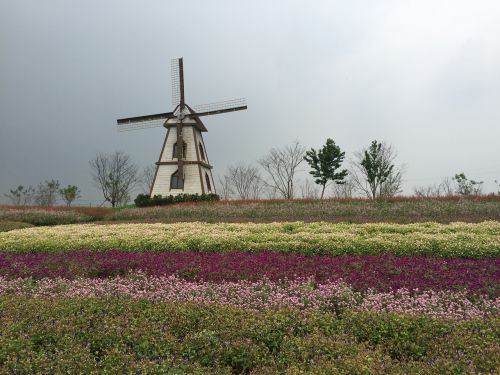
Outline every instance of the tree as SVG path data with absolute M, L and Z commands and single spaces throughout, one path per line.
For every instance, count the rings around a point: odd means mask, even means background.
M 138 182 L 138 168 L 131 160 L 130 156 L 122 152 L 118 151 L 112 154 L 105 154 L 99 153 L 89 162 L 90 164 L 93 181 L 102 191 L 105 201 L 110 202 L 112 207 L 121 204 L 125 204 L 130 198 L 131 192 Z
M 143 169 L 140 179 L 141 179 L 142 188 L 145 193 L 146 194 L 150 194 L 154 180 L 154 177 L 156 172 L 156 168 L 155 166 L 150 164 Z
M 431 197 L 452 196 L 455 194 L 455 188 L 452 180 L 448 176 L 438 185 L 422 186 L 414 188 L 414 195 L 418 197 Z
M 348 173 L 346 169 L 337 172 L 341 165 L 345 157 L 345 152 L 341 152 L 340 147 L 336 145 L 332 139 L 328 138 L 325 145 L 318 152 L 313 148 L 306 152 L 306 156 L 304 156 L 304 160 L 306 160 L 313 170 L 309 172 L 315 179 L 315 183 L 323 187 L 322 188 L 320 199 L 323 199 L 325 188 L 330 180 L 332 183 L 341 184 L 345 183 L 344 180 Z
M 57 194 L 59 190 L 60 185 L 59 181 L 55 180 L 47 181 L 39 184 L 35 193 L 35 203 L 40 206 L 52 206 L 56 204 L 57 198 Z
M 482 187 L 483 181 L 477 182 L 479 181 L 470 180 L 466 177 L 464 173 L 455 174 L 453 178 L 457 186 L 456 191 L 457 194 L 466 196 L 473 195 L 481 195 L 482 191 Z
M 498 192 L 495 194 L 500 195 L 500 181 L 495 180 L 496 185 L 497 183 Z
M 439 197 L 441 194 L 440 190 L 439 185 L 431 185 L 427 186 L 420 186 L 414 187 L 414 196 L 421 198 L 435 197 Z
M 357 188 L 361 192 L 374 199 L 378 197 L 389 197 L 401 192 L 403 169 L 395 167 L 394 162 L 397 154 L 392 147 L 384 142 L 380 143 L 374 140 L 369 147 L 355 154 L 355 159 L 352 163 L 351 177 Z
M 318 191 L 317 186 L 308 179 L 306 179 L 300 186 L 300 188 L 301 198 L 306 199 L 318 199 L 319 195 Z
M 10 189 L 8 194 L 3 195 L 10 200 L 13 205 L 27 205 L 31 203 L 35 192 L 35 189 L 31 186 L 26 188 L 22 185 L 20 185 L 15 189 Z
M 303 156 L 306 149 L 296 140 L 292 145 L 277 149 L 278 148 L 272 148 L 268 154 L 259 160 L 259 162 L 270 179 L 271 180 L 265 183 L 271 192 L 278 192 L 284 199 L 292 199 L 294 196 L 294 181 L 296 172 L 298 167 L 303 161 Z
M 77 199 L 81 197 L 81 192 L 77 186 L 73 185 L 69 185 L 65 188 L 59 189 L 59 193 L 61 197 L 68 207 L 71 206 L 72 202 Z
M 262 180 L 259 172 L 257 168 L 243 163 L 236 164 L 238 165 L 228 167 L 228 174 L 227 176 L 233 190 L 237 193 L 239 199 L 258 199 L 262 190 L 263 186 Z
M 234 192 L 232 188 L 232 185 L 230 180 L 228 176 L 224 175 L 223 177 L 218 176 L 218 185 L 217 190 L 220 194 L 220 195 L 223 200 L 228 200 Z
M 354 195 L 356 191 L 356 187 L 352 180 L 348 179 L 342 184 L 334 184 L 332 185 L 332 189 L 333 197 L 338 198 L 352 198 Z

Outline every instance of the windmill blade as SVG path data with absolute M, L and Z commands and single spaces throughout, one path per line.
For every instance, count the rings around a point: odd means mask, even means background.
M 175 108 L 179 105 L 184 106 L 184 88 L 183 65 L 183 59 L 181 58 L 171 59 L 171 73 L 172 95 L 172 104 Z
M 158 114 L 126 118 L 118 119 L 117 122 L 118 131 L 125 131 L 141 129 L 148 128 L 160 127 L 170 118 L 174 117 L 172 112 Z
M 235 99 L 224 101 L 200 105 L 193 107 L 196 116 L 204 116 L 223 113 L 236 111 L 243 110 L 247 109 L 247 103 L 245 98 L 238 98 L 240 99 Z

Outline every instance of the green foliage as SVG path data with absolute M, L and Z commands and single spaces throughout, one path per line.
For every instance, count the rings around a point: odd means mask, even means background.
M 81 192 L 77 186 L 73 185 L 69 185 L 65 188 L 59 189 L 59 193 L 61 197 L 68 207 L 72 205 L 70 204 L 75 200 L 81 197 Z
M 374 140 L 366 151 L 364 149 L 364 156 L 361 161 L 361 165 L 364 169 L 367 181 L 370 186 L 373 198 L 375 198 L 378 190 L 389 177 L 393 171 L 394 167 L 384 155 L 384 149 L 382 144 Z
M 199 202 L 216 201 L 221 200 L 217 194 L 181 194 L 175 196 L 171 195 L 164 197 L 160 195 L 156 195 L 152 197 L 146 194 L 139 194 L 134 201 L 134 202 L 137 207 L 160 206 L 167 205 L 184 202 Z
M 151 373 L 276 374 L 323 373 L 353 374 L 376 373 L 397 374 L 406 373 L 497 373 L 500 366 L 500 351 L 498 345 L 498 319 L 457 322 L 438 320 L 428 317 L 413 317 L 395 314 L 351 313 L 339 317 L 329 313 L 301 313 L 291 310 L 258 312 L 230 307 L 158 303 L 120 299 L 89 299 L 49 300 L 2 296 L 0 300 L 0 324 L 2 331 L 0 338 L 0 373 Z
M 457 185 L 457 189 L 456 193 L 463 196 L 476 195 L 480 195 L 481 193 L 483 181 L 477 182 L 479 181 L 470 180 L 466 177 L 464 173 L 458 173 L 453 178 Z
M 16 221 L 9 221 L 1 220 L 0 223 L 0 232 L 4 232 L 17 229 L 20 229 L 32 227 L 33 225 L 28 223 Z
M 344 179 L 348 173 L 346 169 L 336 172 L 340 167 L 345 157 L 345 152 L 341 152 L 340 147 L 336 145 L 332 139 L 328 138 L 325 145 L 318 151 L 313 148 L 305 153 L 304 159 L 308 162 L 312 169 L 309 173 L 315 177 L 315 182 L 322 186 L 321 200 L 323 198 L 326 185 L 330 181 L 340 184 L 344 184 Z

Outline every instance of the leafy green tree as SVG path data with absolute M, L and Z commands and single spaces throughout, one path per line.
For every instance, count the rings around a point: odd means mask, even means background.
M 345 184 L 344 178 L 348 175 L 348 171 L 345 169 L 338 171 L 345 157 L 345 152 L 341 151 L 340 147 L 336 145 L 332 139 L 328 138 L 325 145 L 321 149 L 317 151 L 313 148 L 306 152 L 306 156 L 304 158 L 313 170 L 309 172 L 315 179 L 315 183 L 322 186 L 321 199 L 323 199 L 325 189 L 329 181 L 331 181 L 337 184 Z
M 457 184 L 457 188 L 456 192 L 457 194 L 466 196 L 471 195 L 481 195 L 483 181 L 470 180 L 466 177 L 464 173 L 459 173 L 454 176 L 453 179 Z
M 71 206 L 72 202 L 77 199 L 81 197 L 81 192 L 77 186 L 73 185 L 69 185 L 65 188 L 59 189 L 59 193 L 61 197 L 68 207 Z
M 368 148 L 368 149 L 363 150 L 362 158 L 360 162 L 360 166 L 365 179 L 368 184 L 368 188 L 371 196 L 374 200 L 377 196 L 377 194 L 382 195 L 384 191 L 384 184 L 390 177 L 393 172 L 394 166 L 392 163 L 392 158 L 387 156 L 387 148 L 384 144 L 374 140 Z

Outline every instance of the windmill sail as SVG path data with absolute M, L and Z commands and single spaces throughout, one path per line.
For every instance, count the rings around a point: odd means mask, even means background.
M 196 116 L 204 116 L 223 113 L 227 112 L 231 112 L 248 109 L 247 108 L 246 98 L 238 98 L 240 99 L 235 99 L 217 102 L 194 106 L 193 109 L 196 112 Z
M 181 104 L 184 105 L 184 89 L 183 66 L 183 62 L 182 58 L 171 59 L 171 74 L 172 96 L 172 104 L 174 108 Z
M 168 113 L 163 113 L 151 115 L 141 116 L 127 118 L 117 119 L 117 126 L 119 131 L 126 131 L 139 129 L 161 127 L 165 122 L 165 121 L 174 116 L 172 112 L 166 112 Z

